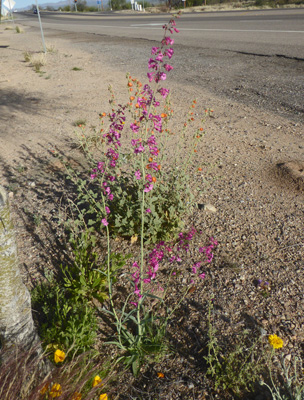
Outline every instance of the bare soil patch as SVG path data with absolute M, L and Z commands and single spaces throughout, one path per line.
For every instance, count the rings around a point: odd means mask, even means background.
M 206 133 L 196 157 L 196 163 L 203 171 L 193 170 L 193 187 L 199 204 L 208 204 L 214 206 L 198 208 L 186 223 L 189 228 L 193 225 L 203 232 L 202 241 L 213 235 L 219 243 L 214 261 L 206 270 L 205 288 L 201 291 L 196 291 L 186 299 L 178 316 L 171 324 L 172 339 L 176 352 L 175 361 L 165 361 L 146 372 L 139 381 L 134 381 L 129 393 L 124 395 L 125 385 L 121 383 L 119 399 L 130 399 L 129 395 L 140 395 L 144 398 L 177 399 L 234 398 L 229 393 L 213 392 L 204 374 L 203 350 L 206 345 L 206 317 L 209 299 L 213 298 L 215 312 L 214 317 L 219 339 L 223 343 L 232 343 L 236 334 L 247 328 L 253 333 L 276 334 L 283 338 L 285 355 L 304 357 L 304 297 L 303 292 L 304 272 L 303 141 L 303 124 L 279 116 L 272 112 L 196 90 L 194 86 L 181 86 L 178 81 L 170 81 L 176 118 L 176 129 L 183 121 L 182 117 L 192 99 L 196 98 L 202 108 L 213 107 L 215 116 L 206 123 Z M 129 68 L 128 59 L 120 64 L 112 64 L 110 44 L 102 53 L 94 52 L 94 40 L 90 41 L 89 35 L 79 37 L 76 44 L 67 33 L 64 38 L 49 32 L 46 36 L 47 44 L 54 46 L 55 52 L 48 53 L 41 73 L 36 73 L 24 60 L 23 51 L 37 52 L 41 47 L 38 31 L 25 27 L 23 34 L 17 34 L 0 25 L 1 74 L 0 79 L 0 183 L 9 191 L 18 239 L 20 264 L 26 284 L 30 287 L 43 278 L 45 273 L 69 257 L 59 224 L 64 195 L 70 188 L 65 178 L 64 166 L 53 154 L 59 154 L 83 170 L 87 167 L 76 145 L 81 128 L 75 127 L 75 121 L 85 120 L 87 127 L 100 127 L 98 114 L 108 108 L 108 83 L 112 84 L 119 96 L 126 84 L 125 73 Z M 270 290 L 264 296 L 257 284 L 258 279 L 270 282 Z M 165 373 L 166 379 L 155 381 L 150 377 L 160 369 Z M 260 391 L 252 397 L 259 399 L 268 398 L 266 392 Z M 288 173 L 292 169 L 298 169 L 296 179 Z M 171 293 L 178 298 L 179 290 L 177 285 Z M 278 165 L 284 165 L 284 174 L 278 173 Z M 243 398 L 253 398 L 248 394 Z M 197 241 L 194 246 L 202 245 Z

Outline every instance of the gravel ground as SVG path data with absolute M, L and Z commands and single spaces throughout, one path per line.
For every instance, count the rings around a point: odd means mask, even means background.
M 196 155 L 195 163 L 202 171 L 193 168 L 192 188 L 201 207 L 186 221 L 189 229 L 194 226 L 203 233 L 192 243 L 191 256 L 212 235 L 218 242 L 213 263 L 206 270 L 206 280 L 185 301 L 170 330 L 177 356 L 145 371 L 140 381 L 133 382 L 132 392 L 115 397 L 124 400 L 141 394 L 144 398 L 175 399 L 233 398 L 230 394 L 213 391 L 203 372 L 202 352 L 206 345 L 206 317 L 209 300 L 213 298 L 214 322 L 221 343 L 232 343 L 236 335 L 246 329 L 254 336 L 258 333 L 280 335 L 285 342 L 284 353 L 287 357 L 298 355 L 304 359 L 304 307 L 303 284 L 304 273 L 303 194 L 304 147 L 303 134 L 303 61 L 214 51 L 208 48 L 201 55 L 177 45 L 174 63 L 175 71 L 169 79 L 175 113 L 174 128 L 180 127 L 189 104 L 195 97 L 202 111 L 206 106 L 214 109 L 213 117 L 206 122 L 205 135 Z M 118 91 L 126 85 L 124 77 L 126 70 L 143 79 L 151 43 L 139 41 L 135 47 L 133 42 L 87 35 L 78 36 L 46 31 L 47 44 L 54 45 L 55 52 L 48 54 L 40 76 L 24 60 L 24 50 L 36 52 L 40 45 L 37 31 L 24 27 L 24 33 L 19 35 L 0 26 L 1 71 L 0 84 L 0 182 L 9 190 L 19 246 L 20 262 L 25 282 L 31 287 L 49 270 L 69 256 L 62 246 L 63 238 L 58 226 L 60 205 L 65 192 L 64 169 L 62 163 L 53 156 L 54 151 L 61 153 L 75 166 L 83 167 L 82 157 L 75 147 L 75 120 L 86 119 L 88 125 L 99 126 L 98 114 L 107 109 L 107 86 L 110 82 Z M 157 381 L 150 376 L 160 367 L 167 379 Z M 172 301 L 180 296 L 180 281 L 172 289 Z M 266 392 L 261 391 L 252 396 L 258 400 L 268 399 Z M 192 256 L 183 261 L 183 268 L 190 269 Z M 258 283 L 258 279 L 269 283 L 266 292 Z M 120 394 L 128 389 L 121 383 Z M 222 63 L 215 62 L 218 56 Z

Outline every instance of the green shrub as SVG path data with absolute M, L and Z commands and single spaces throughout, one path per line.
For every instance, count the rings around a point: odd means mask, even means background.
M 47 345 L 58 345 L 63 349 L 67 350 L 73 347 L 74 351 L 79 352 L 83 352 L 90 349 L 94 343 L 97 333 L 97 321 L 94 310 L 82 301 L 77 301 L 73 298 L 68 297 L 68 292 L 54 282 L 40 283 L 32 292 L 32 305 L 38 324 L 38 332 L 42 340 Z

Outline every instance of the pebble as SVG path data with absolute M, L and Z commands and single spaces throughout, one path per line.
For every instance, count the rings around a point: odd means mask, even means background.
M 291 354 L 288 354 L 285 358 L 285 360 L 290 361 L 291 359 Z
M 207 211 L 214 213 L 218 212 L 217 211 L 217 209 L 211 204 L 205 204 L 204 206 L 204 210 Z

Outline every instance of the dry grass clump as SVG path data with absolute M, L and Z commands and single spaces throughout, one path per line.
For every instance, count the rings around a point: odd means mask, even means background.
M 31 65 L 37 73 L 41 71 L 41 67 L 45 65 L 46 65 L 46 58 L 44 54 L 38 54 L 33 56 L 32 56 L 30 60 Z

